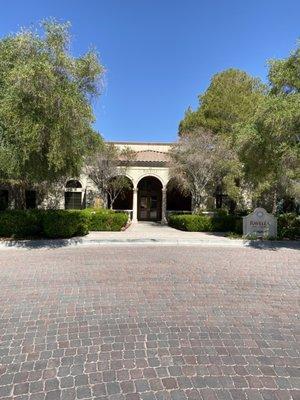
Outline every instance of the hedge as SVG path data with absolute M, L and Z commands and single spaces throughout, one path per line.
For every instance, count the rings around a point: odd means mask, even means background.
M 299 239 L 300 237 L 300 216 L 295 213 L 284 213 L 286 214 L 281 214 L 277 216 L 277 220 L 278 238 L 282 239 L 286 238 L 291 239 Z
M 7 210 L 0 212 L 0 237 L 29 238 L 35 237 L 58 238 L 66 238 L 85 235 L 91 230 L 106 231 L 118 231 L 127 224 L 127 217 L 126 213 L 118 213 L 108 210 Z
M 177 229 L 188 231 L 209 232 L 232 232 L 242 234 L 242 218 L 238 216 L 226 215 L 217 215 L 213 217 L 199 214 L 174 214 L 169 217 L 169 225 Z M 283 214 L 277 215 L 278 235 L 278 239 L 293 239 L 295 240 L 300 239 L 300 216 L 294 213 Z
M 50 210 L 45 212 L 42 219 L 43 223 L 43 232 L 46 237 L 51 238 L 66 238 L 76 236 L 82 236 L 88 234 L 89 230 L 89 218 L 80 211 L 70 210 L 66 211 L 66 210 Z
M 123 212 L 115 212 L 111 210 L 101 209 L 102 210 L 94 209 L 87 209 L 82 212 L 89 218 L 89 231 L 120 231 L 126 224 L 128 220 L 127 214 Z
M 177 229 L 186 231 L 205 232 L 231 232 L 242 233 L 242 224 L 241 219 L 242 218 L 230 215 L 225 215 L 209 216 L 198 214 L 178 215 L 174 214 L 169 217 L 169 225 Z
M 41 235 L 43 229 L 42 224 L 42 213 L 35 210 L 8 210 L 0 212 L 0 237 L 24 237 L 37 236 Z

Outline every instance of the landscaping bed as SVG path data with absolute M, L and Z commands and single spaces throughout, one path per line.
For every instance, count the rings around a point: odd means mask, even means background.
M 128 218 L 126 213 L 102 209 L 98 210 L 88 209 L 83 210 L 8 210 L 0 212 L 0 237 L 11 238 L 20 238 L 24 239 L 31 238 L 68 238 L 76 236 L 83 236 L 89 233 L 89 231 L 119 231 L 125 227 Z
M 225 232 L 229 233 L 234 237 L 242 237 L 243 232 L 242 223 L 242 217 L 233 215 L 215 215 L 211 216 L 202 214 L 173 214 L 169 216 L 169 225 L 176 229 L 193 232 Z M 296 240 L 300 239 L 300 216 L 293 213 L 285 213 L 277 216 L 278 232 L 277 239 L 289 239 Z
M 219 215 L 213 216 L 198 214 L 174 214 L 169 216 L 169 225 L 174 228 L 181 230 L 193 232 L 229 232 L 242 233 L 242 218 L 230 215 Z

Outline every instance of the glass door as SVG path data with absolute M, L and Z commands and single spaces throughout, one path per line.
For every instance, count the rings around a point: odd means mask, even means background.
M 139 219 L 142 220 L 149 220 L 156 221 L 158 218 L 158 199 L 156 195 L 144 195 L 140 197 L 139 208 Z
M 147 220 L 148 218 L 148 197 L 146 196 L 141 196 L 140 199 L 140 219 L 143 220 Z
M 149 196 L 148 200 L 149 202 L 149 219 L 152 220 L 157 220 L 158 208 L 157 196 Z

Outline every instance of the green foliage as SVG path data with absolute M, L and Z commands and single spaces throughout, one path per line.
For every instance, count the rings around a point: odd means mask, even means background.
M 243 165 L 245 179 L 250 184 L 253 196 L 258 200 L 258 204 L 263 206 L 273 212 L 276 211 L 277 199 L 287 196 L 297 197 L 297 183 L 300 177 L 300 79 L 300 49 L 298 48 L 291 56 L 284 60 L 274 60 L 270 62 L 269 78 L 271 86 L 270 91 L 260 103 L 252 117 L 248 122 L 235 126 L 235 143 L 239 157 Z
M 0 237 L 27 237 L 40 235 L 42 231 L 42 219 L 43 213 L 35 210 L 8 210 L 0 212 Z
M 186 112 L 185 117 L 181 122 L 179 128 L 179 134 L 186 134 L 197 128 L 202 127 L 210 130 L 215 133 L 219 133 L 227 135 L 231 133 L 234 124 L 249 120 L 263 96 L 266 90 L 264 86 L 260 81 L 237 69 L 229 69 L 213 76 L 210 85 L 204 94 L 199 96 L 199 108 L 194 112 L 190 109 Z
M 68 238 L 74 236 L 79 236 L 86 235 L 89 230 L 89 220 L 87 216 L 81 211 L 61 210 L 49 210 L 43 214 L 43 232 L 46 237 L 51 238 Z
M 90 101 L 92 96 L 99 94 L 99 84 L 103 69 L 95 52 L 91 51 L 81 57 L 76 58 L 71 55 L 69 49 L 69 24 L 60 24 L 51 20 L 41 23 L 45 34 L 40 36 L 33 30 L 24 30 L 15 35 L 11 35 L 0 40 L 0 177 L 7 179 L 13 179 L 32 184 L 47 181 L 53 182 L 64 176 L 77 176 L 81 169 L 84 157 L 89 151 L 91 143 L 96 141 L 91 126 L 94 118 Z
M 184 135 L 200 127 L 207 129 L 220 136 L 230 147 L 235 156 L 227 164 L 225 170 L 219 181 L 226 193 L 243 208 L 243 194 L 247 193 L 254 200 L 254 204 L 264 207 L 275 213 L 278 199 L 285 197 L 299 198 L 300 161 L 300 44 L 297 48 L 288 58 L 281 60 L 270 60 L 269 65 L 269 87 L 265 86 L 258 80 L 239 70 L 229 69 L 214 76 L 207 91 L 200 97 L 199 107 L 196 111 L 188 110 L 179 128 L 179 134 Z
M 218 135 L 218 140 L 224 144 L 224 148 L 227 148 L 225 155 L 230 154 L 230 157 L 221 157 L 218 161 L 220 174 L 215 181 L 223 187 L 222 191 L 228 194 L 230 197 L 243 206 L 242 185 L 243 176 L 242 165 L 238 157 L 235 146 L 233 134 L 235 126 L 250 120 L 259 104 L 262 102 L 266 92 L 266 87 L 257 79 L 250 76 L 244 72 L 236 69 L 229 69 L 213 76 L 210 85 L 204 94 L 199 97 L 199 106 L 196 111 L 188 110 L 180 124 L 179 129 L 179 135 L 184 136 L 192 132 L 196 132 L 201 128 L 214 134 Z
M 241 218 L 230 215 L 223 215 L 209 216 L 198 214 L 182 215 L 178 215 L 174 214 L 169 217 L 169 225 L 177 229 L 194 232 L 233 232 L 240 233 L 241 229 Z
M 221 214 L 212 216 L 197 214 L 183 215 L 174 214 L 169 217 L 169 225 L 180 230 L 194 232 L 230 232 L 231 237 L 241 236 L 243 232 L 243 225 L 242 218 L 237 216 Z M 300 239 L 300 216 L 293 213 L 287 213 L 285 214 L 278 215 L 278 239 Z
M 272 92 L 277 94 L 280 93 L 289 94 L 296 93 L 300 93 L 300 41 L 298 47 L 291 54 L 288 58 L 281 60 L 271 60 L 269 63 L 270 70 L 269 71 L 269 79 L 272 86 Z
M 128 217 L 126 213 L 118 212 L 114 212 L 110 210 L 102 209 L 100 210 L 87 209 L 83 210 L 8 210 L 0 212 L 0 237 L 28 238 L 33 237 L 60 238 L 67 238 L 75 236 L 82 236 L 87 234 L 89 230 L 98 231 L 120 231 L 126 225 Z
M 127 224 L 128 217 L 126 213 L 119 212 L 115 212 L 110 210 L 103 209 L 97 210 L 99 209 L 87 209 L 82 212 L 89 218 L 89 230 L 94 231 L 119 231 Z
M 277 222 L 278 226 L 277 225 L 278 231 L 278 238 L 282 239 L 286 238 L 291 239 L 300 239 L 300 216 L 294 213 L 286 213 L 278 216 Z
M 293 194 L 294 185 L 299 176 L 300 148 L 295 136 L 300 135 L 300 97 L 297 95 L 291 95 L 287 97 L 283 95 L 269 95 L 255 113 L 251 122 L 237 127 L 236 132 L 236 145 L 239 157 L 244 167 L 244 175 L 246 180 L 251 184 L 253 198 L 263 199 L 263 196 L 273 192 L 275 196 Z M 263 203 L 264 206 L 270 209 L 267 203 Z

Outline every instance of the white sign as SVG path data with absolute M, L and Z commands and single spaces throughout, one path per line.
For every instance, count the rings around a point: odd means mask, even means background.
M 252 236 L 265 238 L 270 237 L 275 238 L 277 235 L 277 219 L 273 215 L 268 213 L 264 208 L 256 208 L 253 213 L 252 213 L 247 216 L 243 217 L 243 235 L 247 237 L 248 236 Z

